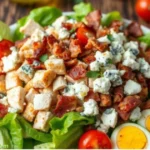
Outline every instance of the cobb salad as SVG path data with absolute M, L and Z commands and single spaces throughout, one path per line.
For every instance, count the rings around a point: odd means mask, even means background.
M 23 149 L 33 148 L 38 149 L 42 148 L 55 149 L 66 149 L 70 148 L 89 149 L 150 149 L 150 102 L 149 98 L 150 80 L 150 33 L 144 34 L 139 24 L 135 22 L 126 23 L 121 17 L 119 12 L 116 11 L 103 15 L 100 10 L 94 10 L 90 3 L 81 3 L 74 6 L 74 13 L 64 15 L 59 9 L 51 7 L 42 7 L 31 11 L 29 15 L 22 18 L 14 25 L 10 28 L 5 24 L 0 22 L 0 100 L 0 148 L 15 149 Z

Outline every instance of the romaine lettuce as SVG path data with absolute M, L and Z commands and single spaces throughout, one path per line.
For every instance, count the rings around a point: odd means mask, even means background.
M 146 43 L 149 47 L 150 45 L 150 33 L 147 33 L 147 34 L 143 36 L 138 38 L 139 41 L 142 42 Z
M 11 35 L 10 29 L 9 26 L 1 21 L 0 22 L 0 41 L 3 39 L 12 40 Z
M 14 41 L 22 39 L 24 35 L 22 33 L 21 34 L 19 30 L 21 26 L 25 25 L 26 22 L 30 19 L 32 19 L 37 22 L 42 26 L 46 26 L 52 24 L 58 17 L 62 15 L 62 13 L 59 9 L 52 7 L 44 6 L 46 7 L 37 8 L 32 10 L 29 15 L 24 17 L 19 20 L 18 20 L 16 29 L 14 33 L 13 38 Z

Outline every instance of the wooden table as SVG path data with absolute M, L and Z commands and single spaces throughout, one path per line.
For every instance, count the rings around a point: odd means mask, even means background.
M 136 14 L 134 9 L 135 1 L 137 0 L 83 0 L 86 2 L 91 2 L 93 6 L 97 9 L 101 9 L 103 13 L 105 13 L 116 10 L 120 12 L 123 17 L 129 19 L 137 21 L 142 24 L 146 25 L 146 26 L 150 27 L 150 25 L 143 22 Z M 10 2 L 10 0 L 0 0 L 0 19 L 10 25 L 11 24 L 15 23 L 18 19 L 28 14 L 31 9 L 38 7 L 37 5 L 27 6 L 25 6 Z M 59 0 L 63 3 L 58 6 L 62 11 L 72 11 L 72 8 L 75 3 L 78 0 Z

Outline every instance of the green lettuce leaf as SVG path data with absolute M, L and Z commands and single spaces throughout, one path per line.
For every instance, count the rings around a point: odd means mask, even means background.
M 55 117 L 54 118 L 50 120 L 50 124 L 52 137 L 52 142 L 47 143 L 35 146 L 35 148 L 51 148 L 49 149 L 55 148 L 60 149 L 73 148 L 73 146 L 77 144 L 78 139 L 79 139 L 83 132 L 83 128 L 85 125 L 92 124 L 94 123 L 95 119 L 92 117 L 88 118 L 90 117 L 81 116 L 80 113 L 74 112 L 70 112 L 66 114 L 61 118 Z
M 49 133 L 47 133 L 41 132 L 33 128 L 31 124 L 26 121 L 23 117 L 19 116 L 17 118 L 23 130 L 23 137 L 26 138 L 31 138 L 38 141 L 44 142 L 48 142 L 52 141 L 52 135 Z
M 1 21 L 0 22 L 0 41 L 3 39 L 12 40 L 11 34 L 9 26 Z
M 22 129 L 18 121 L 17 120 L 17 114 L 12 113 L 8 113 L 10 114 L 7 114 L 4 118 L 0 120 L 0 127 L 4 127 L 7 128 L 10 134 L 13 145 L 13 148 L 17 149 L 21 149 L 23 146 L 23 138 Z
M 12 149 L 13 147 L 11 138 L 7 129 L 3 127 L 0 127 L 0 148 L 3 149 Z
M 111 21 L 117 20 L 121 20 L 122 19 L 120 13 L 118 11 L 115 11 L 108 13 L 105 15 L 104 14 L 101 20 L 102 25 L 104 26 L 108 26 L 113 22 Z
M 74 13 L 74 14 L 67 17 L 75 19 L 78 21 L 83 21 L 86 15 L 92 11 L 94 10 L 91 4 L 90 3 L 86 3 L 82 2 L 78 4 L 77 4 L 73 7 Z
M 138 38 L 139 41 L 142 42 L 146 43 L 149 47 L 150 45 L 150 33 L 147 34 L 143 36 Z
M 42 26 L 44 26 L 51 25 L 58 17 L 62 15 L 62 13 L 59 9 L 52 7 L 44 6 L 46 7 L 37 8 L 31 11 L 29 15 L 24 17 L 19 20 L 18 19 L 17 26 L 14 33 L 13 38 L 14 41 L 22 39 L 24 35 L 19 31 L 20 27 L 21 27 L 26 24 L 26 22 L 30 19 L 32 19 L 38 23 Z

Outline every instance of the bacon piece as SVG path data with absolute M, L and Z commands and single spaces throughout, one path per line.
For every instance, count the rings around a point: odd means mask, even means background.
M 8 112 L 8 107 L 0 103 L 0 118 L 3 118 Z
M 112 22 L 110 26 L 112 28 L 117 32 L 118 32 L 123 23 L 120 21 L 116 20 Z
M 72 59 L 68 61 L 65 61 L 65 66 L 67 67 L 71 67 L 75 66 L 78 62 L 79 61 L 75 58 L 76 59 Z
M 71 58 L 71 54 L 69 50 L 66 50 L 64 51 L 58 56 L 64 60 L 70 60 Z
M 80 44 L 78 39 L 72 39 L 69 46 L 69 49 L 71 53 L 71 57 L 74 58 L 75 58 L 82 52 Z
M 101 11 L 100 10 L 96 10 L 91 12 L 86 16 L 87 24 L 90 28 L 91 27 L 95 30 L 97 30 L 98 29 L 100 25 L 101 15 Z
M 85 77 L 86 75 L 86 71 L 85 67 L 81 64 L 74 66 L 73 68 L 68 71 L 68 75 L 75 80 L 77 80 Z
M 100 94 L 100 106 L 103 107 L 107 107 L 111 106 L 112 102 L 111 97 L 109 94 Z
M 54 114 L 59 117 L 61 117 L 66 113 L 72 111 L 74 111 L 76 109 L 77 105 L 77 100 L 75 96 L 60 96 L 59 94 L 58 99 L 58 101 L 56 107 L 54 111 Z
M 97 59 L 94 57 L 94 53 L 91 54 L 83 58 L 83 61 L 87 64 L 89 64 Z
M 127 28 L 129 35 L 136 37 L 139 37 L 143 35 L 143 33 L 140 25 L 136 22 L 133 22 L 130 24 L 129 25 Z
M 122 102 L 120 102 L 118 106 L 121 111 L 128 112 L 132 111 L 135 107 L 140 106 L 141 102 L 141 100 L 139 96 L 135 95 L 133 96 L 128 96 L 124 98 Z
M 148 109 L 150 109 L 150 100 L 145 101 L 147 102 L 142 103 L 141 109 L 143 110 Z
M 107 35 L 110 34 L 110 29 L 105 27 L 102 29 L 100 28 L 97 30 L 96 37 L 99 38 Z
M 52 54 L 56 56 L 60 56 L 63 51 L 64 51 L 61 46 L 57 43 L 56 42 L 53 46 L 52 50 L 51 51 Z
M 108 44 L 106 43 L 100 43 L 94 39 L 88 39 L 88 43 L 86 44 L 85 49 L 91 49 L 95 51 L 98 51 L 96 50 L 103 52 L 106 50 L 107 50 L 108 46 Z
M 135 95 L 133 96 L 128 96 L 124 98 L 122 102 L 120 102 L 117 108 L 117 111 L 122 119 L 124 120 L 128 120 L 129 117 L 132 110 L 138 106 L 142 105 L 141 104 L 141 100 L 139 96 Z
M 57 44 L 58 42 L 58 40 L 52 35 L 50 35 L 46 37 L 46 43 L 47 41 L 46 45 L 47 43 L 50 50 L 56 42 Z
M 72 23 L 64 22 L 63 21 L 62 26 L 68 30 L 71 30 L 73 28 L 73 24 Z
M 117 103 L 122 101 L 124 96 L 124 91 L 122 86 L 117 86 L 119 87 L 114 87 L 113 91 L 114 89 L 113 93 L 114 97 L 113 96 L 114 100 L 113 98 L 114 103 Z
M 133 73 L 131 68 L 123 65 L 120 63 L 118 66 L 119 71 L 120 70 L 124 70 L 125 72 L 123 76 L 122 77 L 122 78 L 127 80 L 132 79 L 135 77 L 135 74 Z
M 94 99 L 96 101 L 100 101 L 100 97 L 98 93 L 94 93 L 92 89 L 90 89 L 86 97 L 85 96 L 85 101 L 88 101 L 90 99 Z

